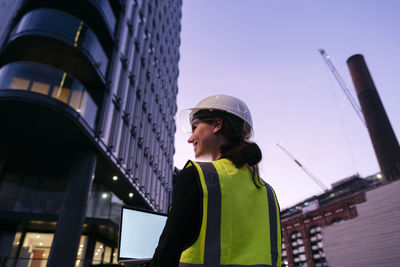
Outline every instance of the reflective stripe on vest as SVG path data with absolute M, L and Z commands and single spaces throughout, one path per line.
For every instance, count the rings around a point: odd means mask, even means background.
M 195 267 L 199 266 L 214 267 L 262 267 L 281 266 L 281 236 L 279 216 L 279 206 L 272 188 L 268 184 L 257 190 L 252 180 L 250 171 L 245 167 L 238 169 L 227 158 L 209 163 L 192 162 L 198 172 L 203 192 L 203 215 L 200 233 L 196 242 L 182 253 L 179 267 Z M 236 211 L 237 201 L 253 201 L 253 194 L 258 203 L 247 203 L 248 207 L 241 204 Z M 230 190 L 229 186 L 238 186 L 235 190 Z M 263 208 L 263 212 L 251 212 Z M 248 195 L 250 200 L 241 198 Z M 229 179 L 240 179 L 234 181 Z
M 275 231 L 270 231 L 271 248 L 272 266 L 281 266 L 281 250 L 282 246 L 281 245 L 281 241 L 278 242 L 278 237 L 280 241 L 281 239 L 280 214 L 279 203 L 278 205 L 277 199 L 273 190 L 271 186 L 267 183 L 265 183 L 266 189 L 267 189 L 268 203 L 269 219 L 270 217 L 269 223 L 270 229 L 278 229 Z M 279 256 L 279 262 L 277 261 Z

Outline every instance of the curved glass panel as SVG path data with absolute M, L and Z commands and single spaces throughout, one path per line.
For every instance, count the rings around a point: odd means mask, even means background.
M 117 224 L 119 224 L 120 220 L 121 213 L 121 209 L 123 205 L 123 201 L 120 199 L 103 185 L 99 183 L 95 182 L 92 187 L 88 200 L 87 210 L 86 215 L 87 217 L 102 218 L 109 219 L 113 221 Z
M 102 76 L 105 77 L 109 60 L 104 51 L 99 41 L 93 31 L 82 21 L 73 16 L 61 11 L 53 9 L 36 9 L 24 15 L 18 24 L 14 29 L 11 36 L 22 34 L 36 34 L 49 35 L 53 38 L 55 36 L 70 44 L 72 46 L 79 48 L 85 52 L 85 53 L 99 70 Z
M 97 8 L 102 14 L 105 19 L 106 22 L 111 31 L 111 33 L 114 33 L 116 23 L 116 19 L 113 12 L 108 0 L 90 0 L 90 1 L 93 5 L 97 7 Z
M 0 70 L 0 90 L 5 89 L 10 89 L 25 90 L 41 94 L 52 97 L 69 105 L 79 113 L 92 128 L 94 128 L 98 107 L 97 106 L 85 88 L 80 82 L 68 74 L 48 65 L 31 62 L 15 62 L 3 66 Z
M 21 212 L 39 214 L 58 214 L 62 206 L 66 184 L 66 180 L 58 177 L 51 177 L 30 175 L 22 172 L 15 172 L 5 171 L 0 182 L 0 211 Z

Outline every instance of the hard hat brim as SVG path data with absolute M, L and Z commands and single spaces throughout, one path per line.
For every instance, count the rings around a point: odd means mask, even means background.
M 187 109 L 180 111 L 179 116 L 179 121 L 182 129 L 185 134 L 191 134 L 192 130 L 192 124 L 191 126 L 190 116 L 194 109 Z
M 203 108 L 190 108 L 192 109 L 187 109 L 180 111 L 179 115 L 179 119 L 180 125 L 182 129 L 185 134 L 191 134 L 192 132 L 192 116 L 197 112 L 203 110 L 207 110 Z M 237 116 L 238 118 L 242 119 L 244 124 L 248 125 L 248 126 L 250 130 L 247 136 L 247 140 L 253 137 L 254 136 L 254 132 L 252 126 L 250 125 L 241 118 Z M 214 110 L 217 111 L 226 112 L 225 110 L 215 109 L 209 109 L 210 111 Z M 236 115 L 231 114 L 234 116 Z

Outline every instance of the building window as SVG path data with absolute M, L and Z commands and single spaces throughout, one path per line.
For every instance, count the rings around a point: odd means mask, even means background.
M 5 263 L 5 266 L 15 266 L 38 267 L 46 267 L 52 244 L 54 235 L 53 233 L 30 232 L 26 232 L 24 236 L 20 231 L 15 236 L 13 247 L 11 253 L 9 257 Z M 87 236 L 81 236 L 78 250 L 76 260 L 76 267 L 84 267 L 85 256 L 87 245 L 88 240 Z M 21 248 L 17 256 L 18 247 L 22 247 Z M 23 242 L 22 246 L 19 245 Z
M 310 244 L 312 252 L 312 256 L 315 267 L 324 267 L 328 266 L 325 255 L 323 249 L 323 240 L 321 231 L 321 227 L 317 226 L 314 226 L 310 228 Z
M 85 53 L 99 71 L 102 76 L 105 77 L 108 68 L 109 60 L 104 50 L 95 34 L 84 22 L 69 14 L 59 10 L 42 8 L 44 9 L 36 9 L 25 14 L 13 31 L 11 37 L 22 35 L 35 33 L 35 35 L 42 35 L 46 36 L 50 35 L 68 43 L 74 47 L 78 48 Z
M 100 242 L 96 241 L 95 249 L 93 257 L 93 259 L 92 263 L 95 264 L 99 264 L 103 263 L 104 251 L 105 251 L 104 244 Z
M 291 245 L 293 256 L 294 266 L 297 267 L 306 267 L 307 265 L 307 260 L 305 250 L 304 242 L 301 233 L 297 232 L 293 232 L 291 236 Z
M 120 136 L 121 138 L 120 131 L 121 129 L 120 124 L 122 120 L 121 116 L 118 110 L 118 106 L 116 105 L 114 105 L 114 110 L 112 118 L 111 131 L 108 142 L 110 149 L 114 152 L 118 152 L 116 151 L 117 149 L 116 144 L 118 144 L 119 140 Z
M 78 266 L 83 267 L 85 262 L 85 258 L 87 247 L 88 242 L 88 238 L 89 237 L 81 235 L 79 246 L 76 259 L 76 265 L 74 266 Z
M 105 246 L 104 256 L 103 261 L 103 263 L 111 263 L 111 260 L 112 248 L 108 246 Z
M 64 192 L 66 184 L 66 180 L 57 177 L 29 176 L 11 172 L 9 173 L 5 173 L 0 183 L 0 210 L 6 211 L 29 212 L 39 214 L 57 214 L 61 207 L 64 195 Z
M 67 73 L 45 64 L 30 62 L 15 62 L 3 66 L 0 70 L 0 90 L 9 89 L 24 90 L 40 94 L 54 98 L 68 105 L 81 115 L 90 126 L 94 129 L 98 108 L 90 95 L 83 85 L 77 80 Z
M 281 263 L 282 262 L 281 266 L 283 267 L 287 267 L 288 265 L 287 253 L 286 248 L 285 239 L 286 238 L 282 237 L 282 259 Z
M 22 236 L 22 232 L 17 232 L 15 235 L 11 251 L 9 257 L 12 258 L 16 258 L 17 256 L 18 247 L 20 247 L 21 240 Z
M 53 240 L 53 234 L 37 233 L 26 233 L 24 241 L 18 259 L 18 263 L 26 264 L 26 266 L 37 266 L 39 267 L 46 266 L 48 257 L 50 252 L 51 245 Z
M 115 223 L 119 223 L 120 219 L 120 211 L 124 201 L 121 200 L 114 194 L 104 186 L 95 182 L 92 187 L 92 190 L 89 196 L 88 202 L 88 206 L 86 215 L 87 217 L 104 218 L 109 219 L 115 222 Z M 113 179 L 110 176 L 109 179 Z
M 114 264 L 118 264 L 118 248 L 114 248 L 114 251 L 112 257 L 113 258 L 112 263 Z

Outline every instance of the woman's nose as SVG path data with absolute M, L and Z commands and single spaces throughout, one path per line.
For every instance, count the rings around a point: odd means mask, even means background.
M 193 139 L 192 134 L 187 141 L 189 142 L 187 143 L 193 143 L 194 140 Z

